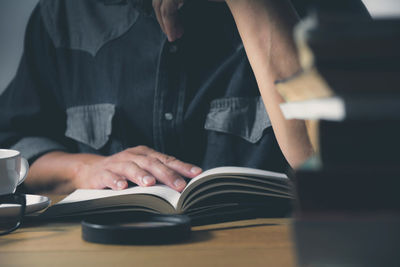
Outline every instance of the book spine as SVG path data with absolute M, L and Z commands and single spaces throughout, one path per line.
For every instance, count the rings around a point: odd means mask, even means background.
M 347 120 L 342 122 L 324 121 L 319 121 L 319 151 L 321 159 L 324 165 L 361 165 L 365 164 L 370 165 L 398 165 L 400 161 L 400 120 Z
M 374 63 L 376 67 L 374 68 L 366 68 L 365 65 L 373 63 L 359 63 L 364 65 L 364 67 L 353 67 L 356 69 L 344 68 L 351 63 L 341 62 L 338 68 L 327 67 L 322 65 L 322 64 L 316 67 L 319 73 L 333 91 L 337 94 L 344 94 L 354 92 L 362 93 L 373 92 L 380 94 L 383 92 L 400 93 L 400 66 L 398 59 L 391 64 L 396 64 L 396 67 L 385 65 L 381 62 Z
M 363 93 L 345 93 L 340 95 L 340 98 L 343 99 L 345 112 L 345 118 L 348 120 L 362 120 L 371 121 L 382 120 L 396 123 L 396 120 L 400 120 L 400 92 L 394 93 L 387 93 L 383 92 L 377 93 L 365 92 Z M 382 123 L 386 125 L 386 122 Z
M 326 167 L 316 170 L 308 169 L 300 169 L 295 172 L 296 204 L 296 210 L 301 213 L 306 212 L 306 213 L 344 211 L 366 211 L 370 212 L 379 211 L 396 211 L 400 210 L 400 194 L 398 194 L 398 189 L 400 185 L 400 170 L 392 168 L 384 169 L 368 167 L 360 168 L 350 167 L 348 168 L 330 168 Z

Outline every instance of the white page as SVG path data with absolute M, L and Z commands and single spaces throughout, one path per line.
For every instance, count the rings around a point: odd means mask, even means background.
M 326 98 L 320 98 L 308 100 L 288 102 L 280 104 L 281 111 L 286 119 L 311 119 L 309 120 L 321 119 L 335 121 L 343 121 L 346 115 L 345 103 L 342 98 L 338 97 L 328 97 Z
M 100 190 L 90 189 L 78 189 L 53 206 L 67 204 L 82 201 L 93 200 L 98 199 L 115 196 L 135 194 L 148 194 L 158 196 L 165 199 L 169 202 L 175 207 L 179 199 L 180 193 L 172 189 L 165 185 L 157 185 L 149 187 L 141 187 L 137 186 L 128 188 L 124 190 L 119 191 L 107 189 Z
M 202 178 L 206 176 L 217 176 L 234 175 L 249 176 L 264 177 L 273 179 L 281 181 L 286 181 L 289 179 L 288 178 L 285 174 L 263 170 L 243 167 L 238 167 L 229 166 L 225 167 L 219 167 L 208 170 L 202 173 L 194 178 L 190 181 L 189 185 Z

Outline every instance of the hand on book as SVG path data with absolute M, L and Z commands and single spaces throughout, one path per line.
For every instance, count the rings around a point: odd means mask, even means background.
M 192 178 L 203 172 L 200 168 L 190 164 L 181 161 L 171 156 L 165 155 L 145 146 L 138 146 L 123 151 L 108 157 L 102 157 L 96 156 L 79 167 L 76 173 L 74 183 L 77 188 L 91 188 L 95 189 L 110 188 L 116 190 L 124 189 L 128 187 L 128 180 L 140 186 L 152 186 L 157 182 L 162 183 L 180 192 L 185 188 L 186 183 L 183 177 Z

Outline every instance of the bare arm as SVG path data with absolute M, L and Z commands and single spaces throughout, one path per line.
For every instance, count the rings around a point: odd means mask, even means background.
M 295 47 L 292 36 L 292 30 L 297 20 L 296 14 L 287 0 L 227 0 L 227 3 L 234 17 L 248 57 L 256 78 L 263 100 L 271 120 L 274 131 L 281 150 L 291 166 L 296 167 L 305 161 L 313 152 L 311 144 L 308 137 L 304 121 L 298 120 L 285 120 L 278 105 L 284 101 L 275 88 L 275 81 L 288 77 L 297 72 L 300 68 Z
M 258 84 L 263 100 L 270 118 L 279 145 L 284 155 L 291 166 L 296 167 L 303 163 L 313 152 L 304 121 L 296 120 L 285 120 L 279 106 L 283 99 L 275 88 L 275 81 L 288 77 L 297 72 L 300 68 L 294 42 L 292 36 L 292 30 L 298 19 L 296 14 L 287 0 L 226 0 L 235 20 Z M 159 22 L 169 41 L 174 41 L 184 35 L 184 27 L 180 23 L 177 13 L 184 0 L 153 0 L 153 4 Z M 221 2 L 223 0 L 211 0 Z

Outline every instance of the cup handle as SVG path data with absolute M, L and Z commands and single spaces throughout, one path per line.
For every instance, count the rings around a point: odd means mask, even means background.
M 21 157 L 21 167 L 19 179 L 18 184 L 19 185 L 26 179 L 28 172 L 29 168 L 29 164 L 27 160 L 25 158 Z

